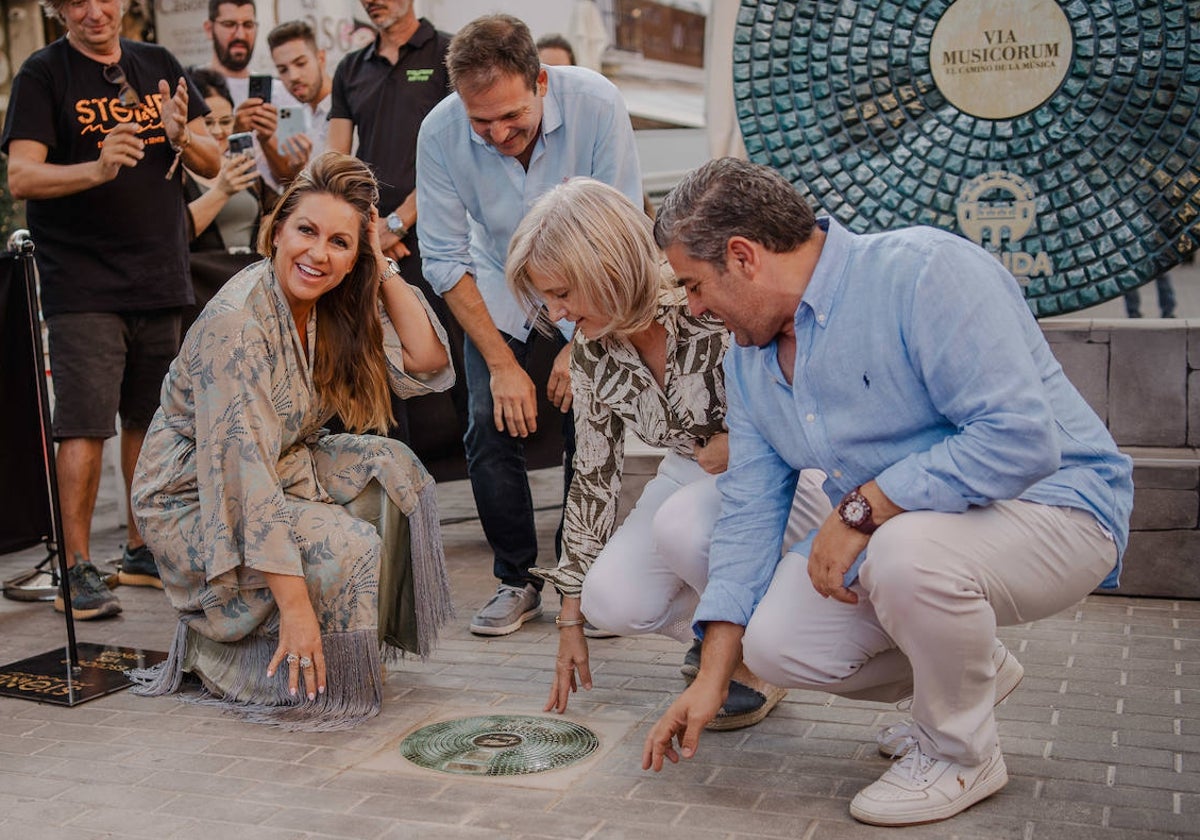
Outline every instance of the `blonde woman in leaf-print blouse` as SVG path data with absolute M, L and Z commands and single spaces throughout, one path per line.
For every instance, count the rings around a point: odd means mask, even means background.
M 512 239 L 506 269 L 513 292 L 533 310 L 545 304 L 550 321 L 565 317 L 576 325 L 570 371 L 576 431 L 575 473 L 566 504 L 562 557 L 556 569 L 533 570 L 556 587 L 562 597 L 556 672 L 546 709 L 566 710 L 569 694 L 579 686 L 592 687 L 587 645 L 582 626 L 583 615 L 596 627 L 623 635 L 658 633 L 684 641 L 692 640 L 691 621 L 708 569 L 682 566 L 679 561 L 696 557 L 695 551 L 672 551 L 655 540 L 656 513 L 679 489 L 706 482 L 706 499 L 718 499 L 714 477 L 726 467 L 725 398 L 722 361 L 729 339 L 723 324 L 706 316 L 694 317 L 653 242 L 649 218 L 617 191 L 593 179 L 574 178 L 542 197 L 526 216 Z M 649 445 L 668 449 L 660 467 L 621 526 L 616 527 L 626 435 L 630 430 Z M 796 525 L 806 531 L 822 522 L 829 503 L 815 491 L 813 506 Z M 690 541 L 706 544 L 716 515 L 709 513 L 686 529 Z M 734 676 L 758 688 L 760 683 L 748 671 Z

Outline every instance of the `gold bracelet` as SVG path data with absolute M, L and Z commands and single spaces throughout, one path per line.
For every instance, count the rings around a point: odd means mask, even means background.
M 185 128 L 185 130 L 182 135 L 182 142 L 177 145 L 175 144 L 171 144 L 173 150 L 180 154 L 190 145 L 191 139 L 190 130 Z
M 555 623 L 558 628 L 580 626 L 584 625 L 586 621 L 584 618 L 572 619 L 562 619 L 561 614 L 555 616 Z

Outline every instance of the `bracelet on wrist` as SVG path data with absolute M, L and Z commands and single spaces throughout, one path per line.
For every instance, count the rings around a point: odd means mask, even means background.
M 186 129 L 182 134 L 179 142 L 173 142 L 170 144 L 173 151 L 181 153 L 189 147 L 191 140 L 191 134 L 190 130 Z
M 555 616 L 555 623 L 558 628 L 580 626 L 584 625 L 586 620 L 584 618 L 570 619 L 563 619 L 561 614 Z

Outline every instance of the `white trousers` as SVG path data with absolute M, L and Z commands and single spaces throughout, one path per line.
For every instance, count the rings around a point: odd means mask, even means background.
M 992 658 L 997 628 L 1046 618 L 1072 605 L 1095 588 L 1114 567 L 1117 549 L 1110 535 L 1086 512 L 1019 501 L 1003 501 L 957 514 L 915 510 L 890 519 L 871 538 L 856 590 L 860 603 L 851 605 L 819 596 L 811 586 L 805 557 L 790 552 L 783 558 L 764 597 L 751 618 L 743 640 L 743 660 L 758 676 L 780 686 L 821 690 L 845 696 L 889 702 L 913 695 L 912 713 L 922 750 L 936 757 L 974 766 L 987 758 L 997 740 L 993 711 L 995 667 Z
M 721 507 L 715 476 L 707 474 L 696 462 L 668 451 L 634 507 L 614 532 L 587 572 L 581 595 L 582 612 L 594 626 L 623 635 L 658 633 L 686 642 L 692 640 L 692 617 L 708 578 L 708 546 Z M 803 471 L 798 485 L 784 545 L 791 545 L 823 522 L 831 508 L 821 488 L 825 476 L 818 471 Z

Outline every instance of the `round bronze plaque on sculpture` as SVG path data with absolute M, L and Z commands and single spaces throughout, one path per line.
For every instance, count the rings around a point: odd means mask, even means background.
M 1168 0 L 1155 4 L 1090 0 L 884 0 L 785 2 L 778 0 L 742 0 L 734 46 L 734 81 L 739 120 L 751 160 L 778 168 L 819 207 L 856 232 L 877 231 L 926 223 L 957 232 L 984 245 L 1016 275 L 1036 316 L 1069 313 L 1112 298 L 1160 275 L 1196 248 L 1200 235 L 1200 3 Z

